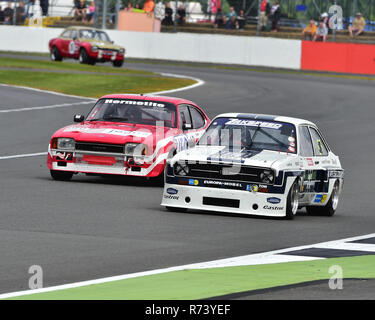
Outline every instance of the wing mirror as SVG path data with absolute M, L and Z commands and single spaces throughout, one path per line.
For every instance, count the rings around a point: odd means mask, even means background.
M 74 118 L 74 122 L 79 122 L 79 123 L 84 121 L 84 116 L 82 115 L 75 115 Z

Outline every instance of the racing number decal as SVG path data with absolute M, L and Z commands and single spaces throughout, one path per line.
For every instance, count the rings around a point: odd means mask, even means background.
M 78 49 L 74 41 L 72 41 L 74 40 L 70 41 L 69 46 L 69 54 L 74 54 L 77 50 Z

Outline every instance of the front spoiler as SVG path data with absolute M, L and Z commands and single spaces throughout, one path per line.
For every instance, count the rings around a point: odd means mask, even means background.
M 182 208 L 220 212 L 224 212 L 251 215 L 267 216 L 274 217 L 284 217 L 286 214 L 286 206 L 287 194 L 278 194 L 254 192 L 240 190 L 222 189 L 205 187 L 170 184 L 165 184 L 161 205 L 169 207 Z M 238 207 L 232 207 L 212 204 L 213 198 L 220 199 L 218 202 L 228 199 L 232 202 L 239 203 Z M 286 189 L 289 190 L 293 182 L 293 179 L 288 179 Z M 209 197 L 211 204 L 204 204 L 207 200 Z M 279 200 L 279 204 L 274 202 Z

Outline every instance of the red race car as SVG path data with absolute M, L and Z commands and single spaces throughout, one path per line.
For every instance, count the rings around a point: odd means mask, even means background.
M 65 58 L 70 58 L 79 59 L 79 62 L 93 65 L 97 62 L 104 62 L 111 61 L 115 67 L 120 67 L 123 65 L 125 53 L 125 48 L 115 45 L 104 31 L 88 27 L 67 27 L 58 38 L 54 38 L 49 41 L 49 47 L 51 60 L 56 61 L 61 61 Z
M 82 115 L 75 115 L 74 120 L 77 124 L 67 126 L 54 133 L 51 139 L 48 149 L 47 164 L 53 179 L 58 180 L 70 180 L 74 174 L 80 173 L 93 174 L 108 174 L 150 177 L 162 177 L 166 163 L 166 159 L 196 143 L 211 121 L 199 106 L 194 103 L 184 99 L 160 96 L 127 95 L 117 94 L 104 96 L 98 100 L 86 118 Z

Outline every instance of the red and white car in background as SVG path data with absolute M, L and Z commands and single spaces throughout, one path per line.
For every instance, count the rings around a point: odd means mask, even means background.
M 80 63 L 93 65 L 97 62 L 112 62 L 113 66 L 120 67 L 123 65 L 125 54 L 125 48 L 115 44 L 110 39 L 105 31 L 88 27 L 79 27 L 73 26 L 65 29 L 59 37 L 51 39 L 49 42 L 49 46 L 50 56 L 52 61 L 61 61 L 65 58 L 69 58 L 78 59 Z
M 210 120 L 201 108 L 193 102 L 184 99 L 168 97 L 116 94 L 102 97 L 96 103 L 86 118 L 82 115 L 75 115 L 74 120 L 77 124 L 67 126 L 54 133 L 51 139 L 48 149 L 47 164 L 52 177 L 56 180 L 70 180 L 74 174 L 81 173 L 102 175 L 106 174 L 151 177 L 162 177 L 167 158 L 195 144 L 202 135 L 209 124 Z

